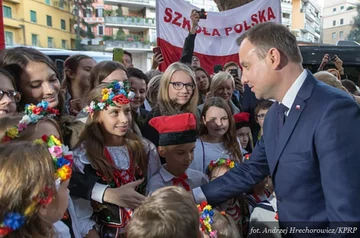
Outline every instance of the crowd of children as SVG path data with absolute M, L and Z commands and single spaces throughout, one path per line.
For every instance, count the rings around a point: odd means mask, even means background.
M 258 220 L 276 221 L 276 198 L 268 178 L 248 192 L 221 204 L 195 204 L 189 191 L 221 176 L 234 167 L 250 159 L 254 142 L 261 137 L 264 118 L 271 105 L 269 101 L 261 102 L 255 110 L 254 118 L 261 128 L 258 132 L 252 128 L 251 115 L 243 110 L 238 101 L 231 99 L 234 92 L 242 88 L 234 86 L 240 81 L 227 72 L 221 72 L 212 77 L 200 67 L 193 68 L 178 62 L 171 64 L 163 74 L 158 72 L 151 78 L 140 70 L 132 67 L 126 68 L 120 63 L 109 61 L 98 63 L 86 55 L 69 56 L 64 65 L 64 78 L 61 85 L 58 71 L 50 59 L 35 49 L 19 47 L 2 51 L 0 59 L 0 237 L 85 237 L 89 238 L 106 237 L 193 237 L 230 238 L 247 237 L 251 228 L 259 226 Z

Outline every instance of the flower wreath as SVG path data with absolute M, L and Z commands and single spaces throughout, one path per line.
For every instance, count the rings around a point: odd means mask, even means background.
M 18 125 L 14 126 L 10 128 L 5 132 L 5 136 L 3 137 L 2 142 L 7 142 L 12 140 L 17 137 L 20 132 L 27 128 L 28 125 L 36 123 L 41 119 L 45 117 L 53 118 L 59 115 L 59 110 L 48 107 L 48 102 L 44 101 L 42 101 L 36 105 L 32 104 L 28 104 L 25 106 L 24 115 L 18 124 Z
M 230 169 L 234 168 L 235 164 L 235 161 L 234 161 L 230 159 L 220 158 L 216 160 L 212 160 L 209 165 L 207 169 L 207 174 L 209 174 L 212 170 L 213 168 L 224 165 L 230 168 Z
M 207 202 L 203 202 L 199 205 L 197 205 L 198 210 L 200 214 L 200 222 L 201 228 L 203 232 L 207 232 L 210 237 L 211 238 L 217 238 L 217 231 L 212 229 L 211 225 L 212 225 L 214 221 L 213 220 L 214 212 L 211 206 Z
M 71 151 L 69 151 L 68 147 L 63 145 L 58 138 L 52 135 L 48 136 L 44 135 L 41 139 L 35 140 L 34 143 L 38 143 L 45 144 L 48 148 L 49 153 L 50 153 L 53 160 L 56 171 L 55 174 L 55 187 L 58 192 L 62 181 L 64 181 L 70 178 L 72 173 L 71 165 L 73 161 L 72 156 L 73 156 Z M 29 207 L 27 207 L 23 215 L 18 212 L 10 212 L 4 216 L 6 217 L 1 224 L 0 222 L 0 236 L 4 236 L 15 230 L 19 229 L 25 222 L 26 217 L 32 214 L 38 204 L 42 205 L 46 205 L 50 203 L 54 198 L 55 192 L 51 187 L 45 187 L 38 195 L 32 198 L 32 202 Z
M 85 108 L 85 112 L 92 113 L 95 111 L 99 111 L 104 109 L 108 107 L 109 106 L 116 106 L 115 102 L 122 104 L 127 104 L 134 98 L 135 94 L 134 92 L 130 91 L 131 82 L 121 82 L 115 81 L 111 83 L 107 86 L 108 87 L 102 89 L 102 98 L 99 102 L 93 101 L 90 104 L 90 105 Z

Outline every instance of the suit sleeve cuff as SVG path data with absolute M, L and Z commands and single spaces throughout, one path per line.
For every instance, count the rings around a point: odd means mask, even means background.
M 199 204 L 204 201 L 208 201 L 207 200 L 204 193 L 203 192 L 201 188 L 202 187 L 196 187 L 198 188 L 194 188 L 192 191 L 194 198 L 196 204 Z
M 101 183 L 95 183 L 95 184 L 92 190 L 91 199 L 100 203 L 103 203 L 103 199 L 105 191 L 109 186 L 110 185 L 99 184 Z

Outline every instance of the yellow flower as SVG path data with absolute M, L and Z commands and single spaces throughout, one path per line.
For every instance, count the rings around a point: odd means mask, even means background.
M 235 164 L 233 160 L 232 162 L 231 162 L 229 167 L 231 168 L 235 168 L 234 167 Z
M 32 104 L 28 106 L 28 109 L 32 111 L 36 106 L 33 104 Z
M 19 132 L 18 133 L 18 129 L 17 127 L 13 127 L 9 129 L 6 133 L 6 135 L 12 139 L 13 139 L 17 136 Z
M 36 144 L 41 144 L 46 143 L 41 139 L 36 139 L 36 141 L 35 139 L 33 143 Z
M 109 90 L 108 88 L 104 88 L 103 90 L 102 88 L 102 95 L 108 94 Z
M 34 210 L 37 204 L 37 201 L 33 201 L 30 206 L 26 209 L 24 215 L 27 216 L 31 214 Z
M 61 144 L 60 140 L 59 140 L 53 135 L 51 135 L 50 138 L 54 143 L 56 146 L 61 146 Z
M 57 174 L 59 178 L 63 181 L 69 179 L 71 176 L 72 172 L 71 168 L 67 165 L 65 165 L 63 166 L 57 170 Z
M 108 94 L 104 94 L 102 97 L 102 101 L 104 101 L 108 100 Z

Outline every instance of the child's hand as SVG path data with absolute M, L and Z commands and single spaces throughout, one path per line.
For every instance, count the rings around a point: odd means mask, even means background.
M 134 209 L 140 206 L 143 202 L 145 198 L 145 196 L 144 196 L 139 193 L 135 191 L 135 188 L 140 185 L 143 181 L 144 179 L 140 180 L 138 180 L 127 184 L 117 188 L 107 188 L 105 191 L 104 196 L 104 200 L 105 202 L 117 205 L 121 207 L 127 208 Z

